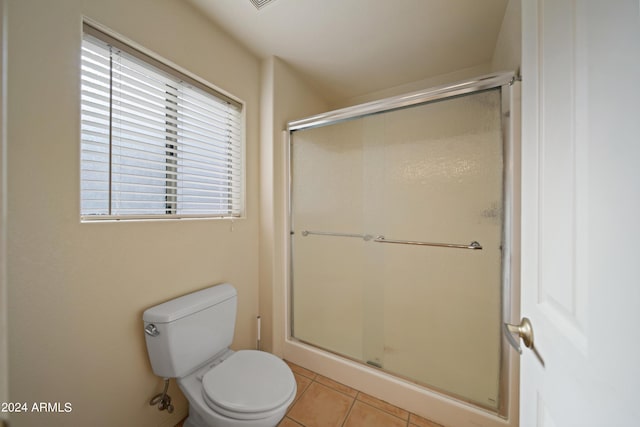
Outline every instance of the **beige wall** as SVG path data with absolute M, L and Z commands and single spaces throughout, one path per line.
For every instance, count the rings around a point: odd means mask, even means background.
M 5 69 L 6 67 L 4 55 L 6 51 L 4 44 L 6 40 L 4 33 L 6 26 L 4 22 L 4 8 L 6 3 L 4 0 L 0 0 L 0 402 L 9 402 L 8 385 L 7 334 L 8 336 L 7 313 L 6 268 L 6 181 L 5 173 L 6 169 L 5 162 L 6 158 L 5 154 L 6 144 L 5 132 L 6 128 L 5 117 L 6 108 L 4 103 L 6 90 L 5 85 Z M 0 420 L 6 419 L 9 414 L 0 412 Z
M 351 98 L 347 98 L 331 104 L 331 109 L 336 109 L 360 104 L 418 91 L 432 88 L 438 86 L 472 78 L 486 74 L 491 73 L 491 64 L 486 63 L 440 75 L 427 77 L 423 79 L 392 87 L 360 96 Z
M 263 323 L 263 349 L 282 356 L 282 347 L 285 336 L 285 325 L 286 259 L 285 244 L 287 237 L 286 222 L 287 214 L 286 203 L 288 189 L 286 179 L 287 151 L 283 132 L 286 128 L 287 122 L 329 110 L 328 105 L 322 97 L 316 92 L 284 61 L 276 57 L 263 60 L 262 67 L 261 133 L 260 186 L 261 191 L 260 264 L 260 311 Z
M 498 37 L 491 63 L 479 64 L 475 66 L 436 76 L 428 76 L 423 79 L 377 91 L 360 96 L 331 102 L 330 109 L 336 109 L 404 94 L 475 77 L 497 71 L 514 71 L 520 67 L 521 45 L 521 0 L 509 0 Z
M 217 282 L 228 281 L 237 286 L 240 300 L 234 348 L 254 347 L 255 339 L 255 317 L 258 311 L 259 249 L 257 238 L 259 225 L 258 170 L 260 64 L 257 59 L 183 2 L 171 0 L 8 0 L 8 227 L 9 359 L 11 400 L 22 402 L 71 402 L 74 411 L 66 414 L 12 414 L 11 426 L 170 426 L 186 413 L 186 404 L 179 392 L 172 388 L 176 411 L 172 416 L 147 405 L 148 399 L 160 390 L 162 382 L 151 373 L 143 337 L 141 316 L 144 309 L 157 303 Z M 79 53 L 83 15 L 104 25 L 212 83 L 246 102 L 247 218 L 231 222 L 227 220 L 160 221 L 80 224 L 79 219 Z
M 522 0 L 509 0 L 498 37 L 492 60 L 491 67 L 491 71 L 514 71 L 520 68 L 521 60 L 521 4 Z

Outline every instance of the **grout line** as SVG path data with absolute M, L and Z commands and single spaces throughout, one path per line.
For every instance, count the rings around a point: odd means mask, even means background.
M 361 400 L 359 400 L 360 403 L 366 405 L 383 413 L 394 417 L 402 421 L 406 421 L 406 422 L 407 427 L 409 422 L 410 416 L 410 414 L 407 410 L 408 414 L 408 415 L 406 420 L 388 411 L 370 404 Z M 402 409 L 402 408 L 397 407 L 397 408 Z
M 342 423 L 341 426 L 342 427 L 344 426 L 349 417 L 349 416 L 351 413 L 356 401 L 356 398 L 354 397 L 348 411 L 347 412 L 345 418 Z
M 300 401 L 311 385 L 313 381 L 313 379 L 304 389 L 297 398 L 294 399 L 294 400 L 287 410 L 284 417 L 288 417 L 290 413 L 297 404 Z M 296 420 L 290 417 L 293 420 L 297 422 Z
M 355 397 L 349 394 L 344 391 L 334 387 L 333 386 L 328 384 L 324 384 L 316 380 L 322 375 L 318 374 L 317 373 L 316 379 L 312 381 L 319 383 L 317 384 L 322 385 L 332 390 L 342 394 L 350 398 L 356 398 L 360 392 L 360 391 L 354 388 L 338 382 L 328 377 L 324 376 L 323 377 L 337 384 L 341 385 L 350 389 L 356 392 L 356 393 Z
M 292 422 L 296 424 L 298 426 L 305 427 L 305 426 L 292 418 L 287 416 L 286 416 L 282 419 L 287 418 Z

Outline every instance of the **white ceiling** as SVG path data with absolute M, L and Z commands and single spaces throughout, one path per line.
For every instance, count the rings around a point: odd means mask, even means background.
M 278 56 L 295 68 L 329 100 L 340 100 L 490 62 L 508 0 L 277 0 L 258 10 L 247 0 L 188 0 L 197 8 L 260 57 Z

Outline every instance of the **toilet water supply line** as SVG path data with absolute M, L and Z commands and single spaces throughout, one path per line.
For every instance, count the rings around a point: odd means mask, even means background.
M 157 405 L 159 411 L 166 410 L 171 414 L 174 410 L 174 406 L 171 403 L 172 398 L 167 394 L 168 389 L 170 380 L 169 378 L 164 378 L 164 387 L 163 392 L 156 395 L 150 400 L 149 404 L 152 406 Z

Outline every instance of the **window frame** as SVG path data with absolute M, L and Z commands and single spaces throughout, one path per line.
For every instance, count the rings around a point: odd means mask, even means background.
M 80 219 L 82 223 L 117 221 L 132 221 L 149 220 L 156 221 L 182 219 L 246 219 L 246 106 L 245 102 L 190 72 L 185 69 L 130 40 L 117 34 L 101 25 L 84 18 L 82 25 L 82 41 L 87 34 L 125 53 L 146 64 L 178 79 L 195 88 L 234 106 L 239 112 L 240 138 L 239 148 L 240 161 L 238 174 L 239 186 L 239 191 L 238 213 L 175 213 L 153 214 L 82 214 L 82 176 L 79 181 L 80 187 L 79 197 Z M 80 148 L 82 149 L 83 139 L 80 131 Z M 78 166 L 82 169 L 82 155 Z M 167 192 L 170 197 L 177 195 Z M 171 203 L 168 199 L 168 203 L 176 204 L 174 199 Z

